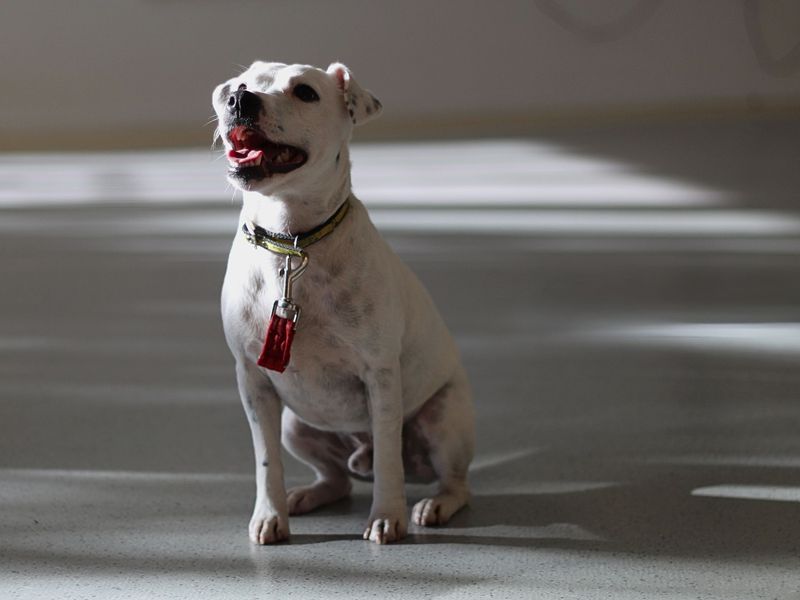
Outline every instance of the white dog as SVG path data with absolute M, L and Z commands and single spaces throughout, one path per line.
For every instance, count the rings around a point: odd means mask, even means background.
M 424 287 L 380 237 L 363 206 L 351 192 L 349 143 L 353 127 L 380 114 L 380 102 L 356 83 L 346 66 L 336 63 L 325 70 L 303 65 L 257 62 L 243 73 L 215 88 L 213 102 L 230 165 L 229 178 L 245 194 L 238 231 L 230 253 L 222 294 L 222 314 L 227 342 L 235 358 L 238 387 L 249 420 L 255 449 L 257 494 L 248 534 L 255 543 L 266 544 L 289 538 L 288 514 L 301 514 L 350 495 L 350 477 L 374 479 L 373 503 L 363 538 L 383 544 L 405 536 L 408 520 L 404 481 L 439 482 L 438 494 L 417 503 L 411 512 L 415 524 L 440 526 L 468 502 L 467 470 L 473 454 L 474 422 L 469 385 L 455 345 Z M 285 491 L 280 443 L 317 473 L 313 484 Z

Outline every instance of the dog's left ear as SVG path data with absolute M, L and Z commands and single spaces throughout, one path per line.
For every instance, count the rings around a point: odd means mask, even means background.
M 335 83 L 342 94 L 344 103 L 350 118 L 354 125 L 359 125 L 377 117 L 382 112 L 382 105 L 379 100 L 368 91 L 364 89 L 354 80 L 350 71 L 346 66 L 340 63 L 333 63 L 327 68 L 327 73 L 334 78 Z

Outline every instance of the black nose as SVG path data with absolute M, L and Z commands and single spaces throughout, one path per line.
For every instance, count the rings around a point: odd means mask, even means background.
M 230 96 L 227 103 L 228 112 L 237 118 L 258 118 L 261 104 L 257 95 L 244 89 L 240 89 Z

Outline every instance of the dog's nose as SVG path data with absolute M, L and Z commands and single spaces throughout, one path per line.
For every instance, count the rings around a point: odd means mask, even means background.
M 258 118 L 260 107 L 260 100 L 257 95 L 244 89 L 239 89 L 229 97 L 227 104 L 228 110 L 230 114 L 238 118 Z

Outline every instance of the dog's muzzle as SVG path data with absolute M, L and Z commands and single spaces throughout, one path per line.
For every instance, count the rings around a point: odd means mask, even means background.
M 270 177 L 275 174 L 285 174 L 301 167 L 306 162 L 308 157 L 305 151 L 297 147 L 273 141 L 266 136 L 259 130 L 242 125 L 232 128 L 227 137 L 231 147 L 227 152 L 230 169 L 229 174 L 238 179 L 246 181 Z
M 308 159 L 307 153 L 302 149 L 285 143 L 272 140 L 259 128 L 258 124 L 263 108 L 261 100 L 258 95 L 248 91 L 243 83 L 228 99 L 226 108 L 229 116 L 229 129 L 226 136 L 230 146 L 227 155 L 230 167 L 229 175 L 243 182 L 250 182 L 280 174 L 288 173 L 302 166 Z
M 254 120 L 258 118 L 261 108 L 261 102 L 257 95 L 241 87 L 227 99 L 227 109 L 230 115 L 236 119 L 249 120 Z

